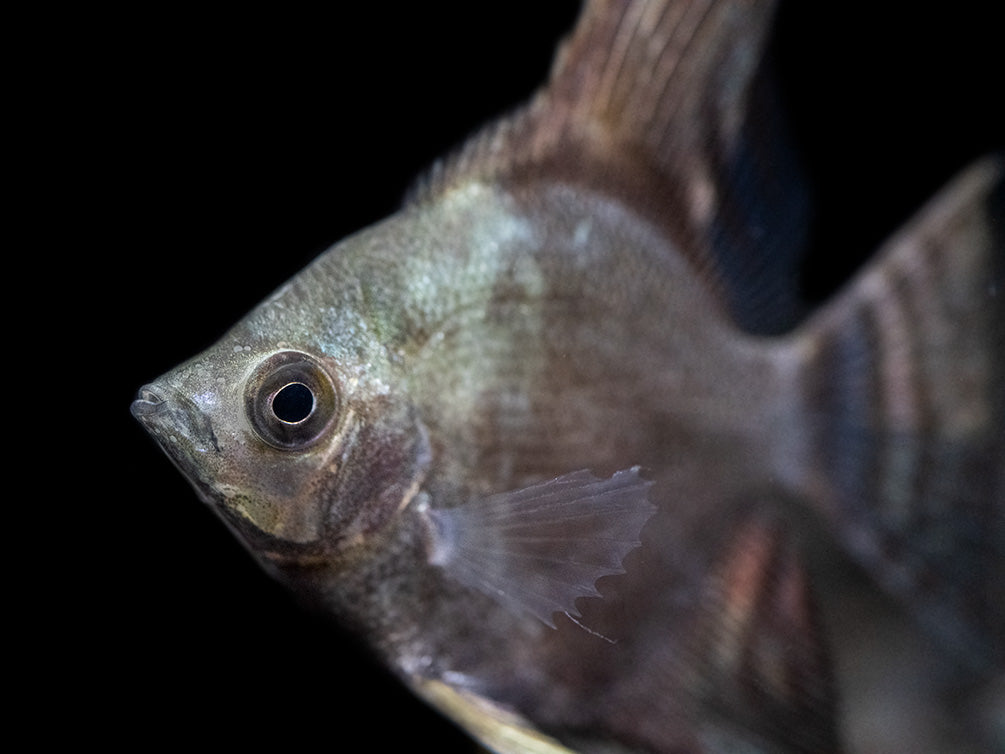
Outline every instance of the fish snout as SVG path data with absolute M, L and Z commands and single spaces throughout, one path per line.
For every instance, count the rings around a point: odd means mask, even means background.
M 157 414 L 165 408 L 167 404 L 166 400 L 153 390 L 151 386 L 147 385 L 142 387 L 138 392 L 136 399 L 130 404 L 130 412 L 137 419 L 142 421 L 147 417 Z
M 130 405 L 130 412 L 172 457 L 179 457 L 188 452 L 204 453 L 221 451 L 210 420 L 190 399 L 170 391 L 170 395 L 158 386 L 146 385 L 140 389 L 136 398 Z

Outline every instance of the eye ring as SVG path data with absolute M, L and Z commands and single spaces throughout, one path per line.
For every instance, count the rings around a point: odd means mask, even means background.
M 312 356 L 296 351 L 284 351 L 271 356 L 257 366 L 245 384 L 245 410 L 250 423 L 256 434 L 269 445 L 284 450 L 298 450 L 308 448 L 323 437 L 338 415 L 339 402 L 335 384 L 326 370 Z

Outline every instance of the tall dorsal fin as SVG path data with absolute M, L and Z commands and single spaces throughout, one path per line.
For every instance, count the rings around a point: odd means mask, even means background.
M 707 278 L 740 324 L 757 331 L 779 331 L 792 323 L 797 309 L 794 260 L 803 247 L 807 210 L 802 184 L 786 149 L 770 87 L 759 73 L 774 6 L 772 0 L 670 0 L 647 2 L 593 0 L 585 4 L 574 34 L 561 46 L 547 84 L 525 108 L 485 129 L 430 173 L 413 199 L 420 201 L 472 180 L 523 186 L 545 180 L 583 185 L 628 205 L 663 228 L 678 248 Z

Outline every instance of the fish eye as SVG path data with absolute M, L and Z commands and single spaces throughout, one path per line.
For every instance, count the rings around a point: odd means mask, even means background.
M 296 450 L 308 447 L 322 437 L 337 416 L 338 398 L 334 384 L 326 370 L 310 356 L 299 352 L 287 351 L 271 356 L 256 368 L 245 386 L 245 410 L 253 429 L 265 443 L 284 450 Z
M 273 395 L 271 409 L 276 418 L 283 422 L 290 424 L 297 424 L 307 420 L 313 412 L 316 405 L 314 395 L 309 387 L 300 382 L 294 382 L 282 387 Z

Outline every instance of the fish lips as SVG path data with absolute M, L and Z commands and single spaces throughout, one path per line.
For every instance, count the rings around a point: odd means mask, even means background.
M 147 385 L 140 389 L 137 397 L 130 406 L 130 411 L 182 473 L 195 487 L 201 498 L 210 503 L 216 502 L 207 484 L 202 481 L 195 459 L 208 454 L 220 455 L 220 448 L 208 418 L 190 401 L 172 395 L 155 385 Z

